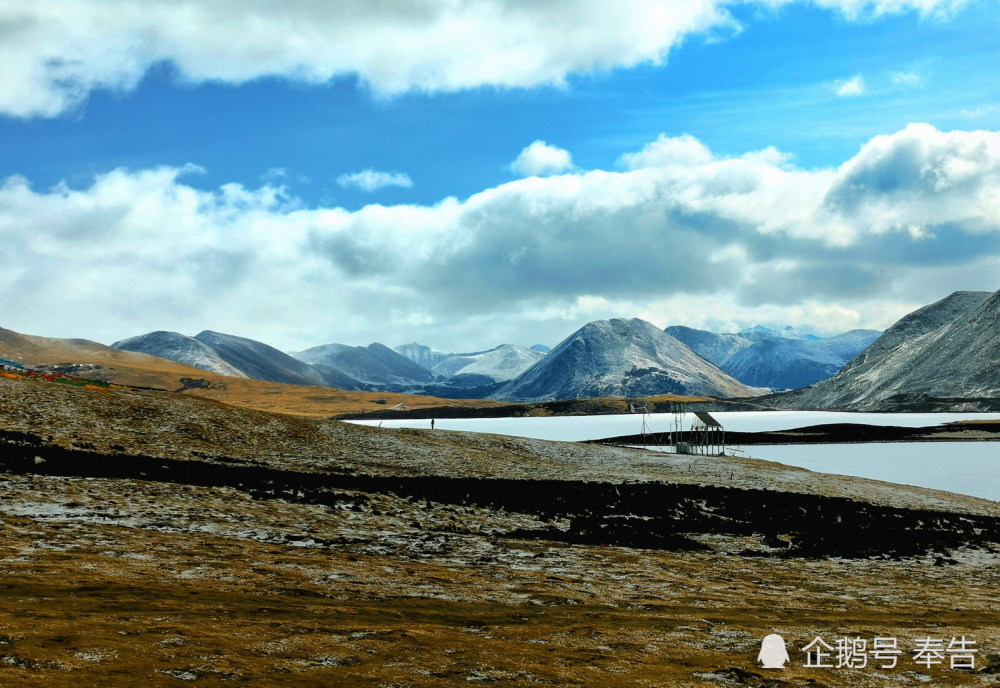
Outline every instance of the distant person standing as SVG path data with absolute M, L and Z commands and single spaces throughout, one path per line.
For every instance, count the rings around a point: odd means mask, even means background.
M 435 420 L 433 419 L 431 419 L 431 429 L 433 430 L 435 427 Z

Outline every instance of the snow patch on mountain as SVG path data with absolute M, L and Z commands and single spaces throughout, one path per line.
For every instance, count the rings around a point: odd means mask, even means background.
M 428 346 L 415 342 L 401 345 L 394 347 L 395 351 L 428 370 L 432 370 L 436 365 L 446 358 L 453 355 L 448 353 L 437 351 Z
M 431 370 L 434 374 L 447 377 L 458 375 L 483 375 L 495 381 L 507 381 L 516 377 L 542 358 L 545 354 L 517 345 L 505 344 L 486 351 L 463 354 L 454 354 L 442 360 Z
M 212 347 L 192 337 L 171 331 L 156 331 L 115 342 L 110 346 L 118 350 L 144 353 L 186 364 L 209 372 L 236 377 L 249 378 L 245 373 L 226 362 Z

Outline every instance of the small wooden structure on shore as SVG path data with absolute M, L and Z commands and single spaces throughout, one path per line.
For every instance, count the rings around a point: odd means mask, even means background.
M 703 411 L 694 411 L 695 419 L 692 424 L 689 436 L 688 446 L 691 453 L 706 455 L 721 455 L 725 453 L 725 428 L 710 413 Z

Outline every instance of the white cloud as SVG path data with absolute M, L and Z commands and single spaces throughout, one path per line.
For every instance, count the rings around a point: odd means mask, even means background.
M 412 91 L 449 91 L 486 86 L 513 88 L 563 84 L 568 75 L 664 61 L 671 48 L 687 35 L 734 23 L 718 0 L 624 0 L 611 6 L 603 0 L 581 0 L 573 3 L 415 0 L 380 4 L 376 12 L 368 0 L 274 3 L 261 0 L 107 0 L 48 0 L 43 3 L 22 3 L 6 0 L 0 5 L 5 21 L 0 37 L 0 111 L 15 116 L 54 116 L 75 106 L 93 89 L 133 89 L 152 63 L 172 61 L 183 80 L 240 83 L 264 76 L 279 76 L 306 83 L 324 83 L 338 77 L 356 76 L 378 94 L 391 95 Z
M 369 0 L 276 3 L 259 0 L 52 0 L 32 3 L 0 0 L 0 55 L 0 113 L 18 117 L 54 117 L 77 106 L 95 89 L 132 90 L 152 65 L 166 61 L 175 66 L 182 81 L 240 83 L 271 75 L 314 85 L 342 77 L 356 77 L 379 95 L 449 91 L 487 86 L 517 88 L 564 84 L 568 75 L 665 62 L 671 49 L 689 36 L 738 27 L 722 0 L 579 0 L 569 3 L 540 2 L 411 0 L 380 4 L 375 12 Z M 964 4 L 962 0 L 812 0 L 853 17 L 910 11 L 928 15 L 946 13 Z M 779 5 L 785 0 L 758 0 L 758 4 Z
M 857 155 L 842 165 L 825 198 L 825 204 L 853 224 L 866 227 L 871 234 L 908 233 L 917 238 L 951 235 L 956 241 L 961 237 L 1000 231 L 1000 133 L 983 131 L 942 132 L 927 124 L 911 124 L 900 132 L 876 137 L 866 144 Z M 956 250 L 954 245 L 944 250 Z
M 690 323 L 692 304 L 719 319 L 839 323 L 852 326 L 888 326 L 876 303 L 921 305 L 957 289 L 997 289 L 1000 259 L 1000 132 L 944 131 L 918 124 L 874 139 L 836 169 L 802 170 L 775 150 L 722 158 L 692 138 L 660 139 L 624 160 L 643 165 L 617 172 L 598 170 L 516 180 L 460 200 L 446 199 L 437 204 L 305 209 L 282 188 L 227 185 L 210 192 L 193 188 L 183 178 L 197 168 L 119 169 L 98 177 L 88 188 L 36 190 L 20 177 L 0 183 L 0 244 L 8 257 L 0 265 L 0 285 L 9 296 L 0 304 L 2 326 L 31 333 L 113 340 L 160 328 L 192 333 L 207 328 L 252 336 L 291 350 L 336 340 L 350 343 L 419 341 L 468 349 L 505 342 L 553 344 L 590 318 L 657 314 L 661 324 Z
M 813 0 L 818 6 L 837 9 L 851 18 L 875 17 L 888 14 L 895 14 L 908 11 L 915 11 L 922 15 L 937 17 L 947 16 L 968 3 L 968 0 Z
M 893 84 L 904 86 L 915 86 L 923 83 L 923 78 L 920 74 L 913 72 L 895 72 L 891 74 L 891 80 Z
M 354 187 L 368 192 L 372 192 L 386 187 L 395 186 L 410 188 L 414 185 L 409 175 L 399 172 L 389 172 L 366 169 L 355 173 L 341 175 L 337 179 L 337 184 L 343 187 Z
M 655 141 L 646 145 L 640 152 L 621 155 L 618 162 L 620 166 L 633 170 L 649 167 L 662 167 L 671 165 L 688 166 L 709 163 L 713 158 L 711 151 L 699 140 L 687 134 L 675 137 L 668 137 L 662 134 Z
M 866 90 L 865 82 L 861 75 L 856 75 L 852 78 L 837 82 L 837 87 L 836 91 L 837 95 L 843 97 L 858 96 L 864 94 Z
M 814 5 L 839 11 L 852 20 L 865 20 L 882 16 L 907 12 L 915 12 L 922 16 L 936 18 L 943 18 L 949 16 L 962 7 L 969 4 L 969 0 L 808 0 Z M 772 6 L 786 5 L 800 0 L 760 0 L 761 4 Z
M 518 156 L 509 166 L 510 170 L 518 174 L 528 176 L 541 176 L 566 172 L 573 169 L 572 157 L 568 151 L 558 147 L 552 146 L 541 140 L 536 140 L 522 150 Z

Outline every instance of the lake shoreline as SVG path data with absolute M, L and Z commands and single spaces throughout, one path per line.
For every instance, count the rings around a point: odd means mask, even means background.
M 729 431 L 725 433 L 725 444 L 742 446 L 804 444 L 840 444 L 898 442 L 1000 441 L 1000 423 L 966 422 L 955 422 L 931 426 L 912 427 L 890 426 L 881 426 L 853 423 L 837 423 L 814 425 L 778 431 L 739 432 Z M 623 435 L 584 441 L 593 444 L 622 445 L 634 446 L 639 445 L 668 444 L 669 433 L 655 433 Z M 698 444 L 697 434 L 689 430 L 682 435 L 689 444 Z

